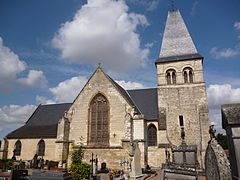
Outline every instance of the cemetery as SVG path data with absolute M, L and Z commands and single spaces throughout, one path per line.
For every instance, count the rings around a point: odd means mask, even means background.
M 168 13 L 159 56 L 155 62 L 157 81 L 157 87 L 151 88 L 125 90 L 104 71 L 100 62 L 72 103 L 66 103 L 39 105 L 24 125 L 6 135 L 4 139 L 0 141 L 0 180 L 240 180 L 240 104 L 225 104 L 221 106 L 222 118 L 222 128 L 226 131 L 228 150 L 224 149 L 216 135 L 216 128 L 210 123 L 208 101 L 203 73 L 203 58 L 197 50 L 179 10 L 172 9 Z

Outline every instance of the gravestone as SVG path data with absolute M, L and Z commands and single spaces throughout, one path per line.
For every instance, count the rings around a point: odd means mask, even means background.
M 230 164 L 224 151 L 222 147 L 219 145 L 214 137 L 214 135 L 211 135 L 211 139 L 208 144 L 205 156 L 205 160 L 206 176 L 207 180 L 230 180 L 232 179 L 231 176 Z M 210 134 L 212 134 L 214 133 L 211 133 L 209 130 Z
M 130 155 L 130 158 L 132 158 L 131 167 L 130 177 L 131 179 L 135 179 L 142 176 L 141 163 L 141 154 L 138 143 L 137 141 L 133 141 L 132 146 L 132 151 Z
M 12 170 L 11 172 L 10 179 L 13 180 L 23 180 L 27 179 L 28 175 L 28 170 Z
M 230 162 L 230 164 L 232 172 L 232 176 L 236 179 L 240 178 L 240 103 L 238 104 L 228 104 L 222 105 L 221 109 L 222 113 L 222 125 L 223 127 L 226 131 L 229 149 L 229 153 L 230 157 L 229 156 Z
M 72 180 L 72 178 L 64 172 L 63 172 L 47 171 L 33 171 L 33 173 L 31 177 L 28 179 L 33 180 Z
M 166 148 L 166 164 L 163 164 L 164 170 L 164 178 L 167 179 L 182 179 L 186 180 L 191 179 L 197 179 L 197 170 L 199 163 L 198 165 L 197 156 L 197 146 L 193 145 L 187 145 L 185 141 L 185 135 L 184 128 L 181 128 L 181 135 L 182 141 L 181 145 L 177 146 L 173 146 L 171 147 L 172 155 L 172 163 L 170 160 L 170 154 Z

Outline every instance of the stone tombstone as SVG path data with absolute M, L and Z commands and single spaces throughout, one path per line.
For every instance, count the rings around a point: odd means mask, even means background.
M 135 178 L 140 177 L 142 176 L 141 163 L 141 154 L 138 143 L 137 141 L 133 141 L 132 147 L 133 149 L 132 155 L 133 155 L 132 159 L 131 166 L 130 178 L 133 179 L 137 179 Z
M 229 154 L 230 164 L 232 172 L 232 176 L 237 179 L 240 178 L 240 103 L 236 104 L 228 104 L 222 105 L 221 109 L 222 113 L 222 126 L 226 131 L 228 143 L 229 150 Z
M 208 180 L 230 180 L 232 179 L 231 176 L 230 164 L 224 151 L 220 145 L 219 145 L 215 139 L 216 138 L 212 138 L 209 142 L 206 152 L 205 157 L 206 178 Z
M 29 179 L 32 180 L 72 180 L 72 178 L 65 172 L 49 171 L 33 171 L 32 176 L 31 175 Z

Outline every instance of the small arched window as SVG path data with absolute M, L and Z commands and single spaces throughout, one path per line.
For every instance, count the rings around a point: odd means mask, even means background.
M 38 150 L 37 155 L 40 156 L 44 156 L 45 152 L 45 144 L 44 140 L 40 140 L 38 144 L 38 149 L 37 147 Z
M 20 156 L 21 155 L 21 151 L 22 145 L 20 140 L 17 140 L 17 143 L 16 141 L 14 150 L 15 152 L 15 156 Z
M 184 83 L 188 83 L 188 78 L 187 71 L 184 71 Z
M 155 126 L 156 125 L 150 124 L 148 127 L 147 136 L 148 140 L 147 138 L 148 142 L 148 146 L 157 146 L 157 130 Z
M 89 130 L 89 142 L 91 145 L 95 144 L 99 145 L 103 145 L 105 146 L 109 144 L 109 121 L 108 123 L 109 117 L 109 105 L 107 99 L 101 94 L 97 94 L 93 99 L 90 104 L 90 111 Z
M 170 85 L 171 83 L 171 76 L 169 71 L 167 74 L 166 80 L 167 78 L 167 84 Z
M 192 71 L 189 71 L 189 82 L 192 83 L 193 83 L 193 76 Z
M 168 71 L 167 69 L 166 76 L 166 80 L 168 85 L 172 84 L 176 84 L 176 71 L 173 69 L 169 69 Z
M 183 73 L 184 79 L 184 83 L 193 83 L 193 72 L 192 68 L 188 67 L 186 68 L 184 68 Z

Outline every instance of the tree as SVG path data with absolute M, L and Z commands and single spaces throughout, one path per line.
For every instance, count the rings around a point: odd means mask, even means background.
M 89 177 L 90 171 L 90 165 L 84 162 L 82 162 L 82 160 L 84 156 L 84 152 L 83 145 L 82 140 L 83 142 L 83 138 L 81 136 L 79 144 L 75 145 L 73 145 L 73 152 L 71 156 L 72 163 L 69 169 L 68 168 L 68 173 L 70 173 L 73 179 L 77 179 L 81 180 L 90 178 Z
M 82 144 L 83 139 L 84 138 L 80 137 L 80 141 L 79 144 L 75 145 L 73 145 L 73 152 L 71 157 L 72 163 L 72 164 L 81 163 L 82 163 L 82 160 L 84 156 L 83 142 Z
M 221 145 L 223 149 L 228 149 L 228 147 L 227 136 L 223 134 L 219 133 L 216 135 L 216 139 L 220 145 Z

